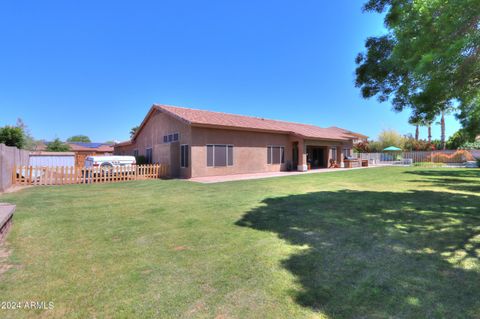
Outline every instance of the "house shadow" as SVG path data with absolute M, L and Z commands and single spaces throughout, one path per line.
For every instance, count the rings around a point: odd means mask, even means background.
M 480 197 L 472 195 L 425 191 L 413 191 L 405 193 L 342 190 L 337 192 L 320 192 L 265 199 L 260 206 L 246 213 L 236 224 L 261 231 L 273 232 L 290 244 L 298 246 L 290 256 L 281 262 L 283 267 L 296 277 L 298 288 L 290 292 L 294 300 L 301 305 L 335 318 L 464 318 L 479 317 L 480 310 Z

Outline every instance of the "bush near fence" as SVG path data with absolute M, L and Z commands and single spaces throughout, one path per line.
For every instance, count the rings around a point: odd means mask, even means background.
M 441 152 L 443 153 L 435 153 L 430 156 L 427 157 L 427 162 L 442 163 L 463 163 L 469 161 L 474 161 L 475 159 L 469 151 L 465 150 L 458 150 L 453 153 L 450 153 L 452 154 Z

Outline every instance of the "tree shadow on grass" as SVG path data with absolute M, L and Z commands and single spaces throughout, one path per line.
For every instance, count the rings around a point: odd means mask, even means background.
M 465 192 L 480 193 L 480 180 L 476 181 L 468 180 L 460 178 L 427 178 L 429 179 L 417 180 L 411 181 L 416 183 L 427 182 L 436 187 L 443 187 L 452 190 Z
M 424 176 L 429 176 L 436 177 L 434 176 L 445 177 L 455 177 L 462 178 L 460 177 L 475 178 L 480 178 L 480 169 L 446 169 L 443 168 L 439 169 L 417 170 L 407 171 L 404 173 L 409 174 Z
M 410 182 L 421 183 L 428 182 L 437 187 L 443 187 L 451 190 L 469 192 L 480 193 L 480 169 L 473 169 L 469 170 L 431 170 L 409 171 L 404 173 L 423 176 L 427 177 L 420 180 L 413 180 Z
M 266 199 L 261 206 L 246 213 L 237 225 L 274 233 L 291 244 L 299 246 L 297 251 L 282 262 L 282 266 L 297 278 L 299 288 L 291 293 L 297 303 L 336 318 L 462 318 L 477 317 L 480 313 L 480 210 L 480 196 L 427 191 L 414 191 L 406 193 L 355 191 L 344 190 L 336 192 L 321 192 Z

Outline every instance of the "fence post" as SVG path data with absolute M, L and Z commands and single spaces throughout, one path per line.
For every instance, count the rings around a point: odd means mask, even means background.
M 16 173 L 17 171 L 16 164 L 13 165 L 12 178 L 12 185 L 16 185 L 17 177 L 16 179 L 17 175 L 16 177 L 17 174 Z

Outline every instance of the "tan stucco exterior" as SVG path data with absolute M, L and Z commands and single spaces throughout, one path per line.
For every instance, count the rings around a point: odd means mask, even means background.
M 290 134 L 233 129 L 194 126 L 161 111 L 155 110 L 148 117 L 132 142 L 115 146 L 115 155 L 134 155 L 134 150 L 138 150 L 139 155 L 146 155 L 147 148 L 152 148 L 152 162 L 170 165 L 170 176 L 185 178 L 233 174 L 267 172 L 281 171 L 289 169 L 296 170 L 307 170 L 307 147 L 312 146 L 322 148 L 324 156 L 322 165 L 327 166 L 332 155 L 331 147 L 337 147 L 337 159 L 343 160 L 342 149 L 352 147 L 352 141 L 307 140 Z M 233 145 L 233 166 L 207 167 L 207 144 L 222 144 Z M 285 150 L 285 164 L 267 164 L 267 146 L 283 146 Z M 188 168 L 180 168 L 180 147 L 183 143 L 189 146 Z M 164 143 L 163 136 L 173 133 L 179 133 L 179 142 Z M 298 161 L 294 164 L 293 157 L 294 144 L 298 149 Z

